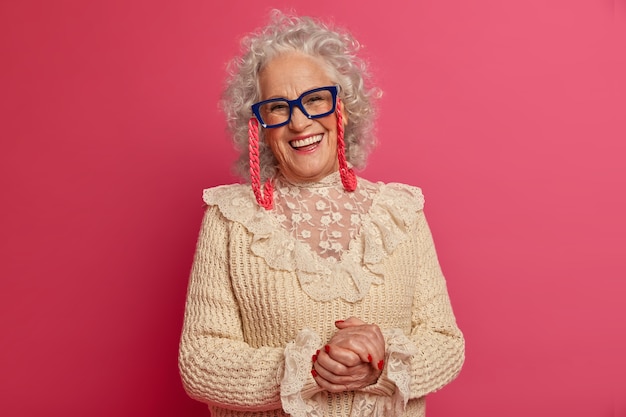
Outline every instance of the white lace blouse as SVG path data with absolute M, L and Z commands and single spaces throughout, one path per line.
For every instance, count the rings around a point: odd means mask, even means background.
M 446 288 L 423 211 L 423 196 L 418 188 L 400 184 L 373 183 L 360 178 L 355 192 L 344 191 L 338 174 L 333 174 L 316 184 L 291 184 L 281 177 L 275 181 L 274 209 L 266 210 L 258 206 L 248 185 L 229 185 L 204 190 L 204 200 L 208 206 L 201 231 L 190 280 L 179 359 L 181 374 L 187 392 L 193 397 L 208 404 L 214 416 L 423 416 L 425 394 L 443 386 L 456 376 L 463 362 L 464 342 L 453 315 Z M 351 316 L 380 325 L 386 340 L 385 368 L 377 383 L 362 390 L 339 394 L 330 394 L 320 389 L 311 376 L 311 356 L 326 343 L 335 331 L 334 322 Z

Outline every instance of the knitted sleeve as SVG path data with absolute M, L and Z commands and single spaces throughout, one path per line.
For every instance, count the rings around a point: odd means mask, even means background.
M 420 209 L 413 234 L 415 254 L 403 262 L 414 263 L 410 269 L 418 273 L 418 284 L 413 299 L 411 333 L 406 338 L 399 329 L 389 329 L 384 332 L 387 344 L 385 367 L 377 383 L 361 390 L 366 396 L 362 402 L 370 407 L 393 407 L 396 411 L 402 409 L 409 398 L 420 398 L 443 387 L 458 375 L 464 361 L 464 338 L 456 323 L 449 297 L 445 280 L 440 267 L 431 233 L 423 212 Z M 384 399 L 385 396 L 392 396 L 391 403 Z M 377 397 L 368 396 L 373 394 Z
M 207 404 L 235 410 L 260 411 L 280 408 L 279 374 L 284 362 L 283 348 L 253 348 L 244 341 L 238 305 L 231 288 L 228 256 L 229 224 L 215 207 L 209 206 L 205 214 L 198 241 L 187 294 L 184 323 L 179 351 L 179 368 L 185 390 L 191 397 Z
M 410 365 L 411 371 L 411 395 L 415 398 L 424 396 L 441 388 L 455 378 L 460 371 L 464 360 L 464 338 L 456 323 L 448 294 L 446 282 L 440 267 L 430 229 L 425 218 L 423 211 L 419 211 L 416 226 L 417 268 L 420 284 L 414 296 L 412 316 L 412 329 L 410 337 L 417 349 L 417 353 L 412 356 Z

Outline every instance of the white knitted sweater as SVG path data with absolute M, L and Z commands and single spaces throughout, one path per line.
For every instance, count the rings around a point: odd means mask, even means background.
M 190 279 L 179 356 L 179 365 L 184 387 L 190 396 L 209 405 L 212 416 L 305 416 L 309 417 L 388 416 L 424 416 L 425 396 L 449 383 L 460 371 L 464 358 L 464 339 L 456 324 L 428 225 L 423 213 L 423 196 L 418 188 L 400 184 L 373 183 L 360 178 L 355 193 L 344 192 L 338 175 L 333 174 L 320 183 L 294 185 L 282 180 L 275 185 L 275 208 L 268 211 L 258 206 L 248 185 L 228 185 L 205 190 L 203 199 L 208 205 L 202 225 Z M 336 330 L 333 322 L 353 316 L 380 326 L 387 342 L 385 368 L 377 383 L 359 391 L 333 394 L 322 391 L 310 374 L 312 355 L 328 341 Z

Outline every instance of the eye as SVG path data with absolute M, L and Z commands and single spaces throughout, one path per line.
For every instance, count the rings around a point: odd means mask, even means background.
M 316 102 L 325 100 L 323 96 L 319 95 L 310 95 L 305 98 L 305 103 L 308 104 L 312 104 Z
M 273 113 L 282 112 L 288 111 L 289 107 L 287 103 L 281 102 L 273 102 L 275 103 L 271 103 L 269 107 L 269 111 Z

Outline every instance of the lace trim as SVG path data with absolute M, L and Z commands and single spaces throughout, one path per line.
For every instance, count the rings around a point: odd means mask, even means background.
M 417 353 L 417 349 L 400 329 L 390 329 L 383 332 L 388 345 L 385 370 L 381 378 L 386 378 L 394 383 L 396 388 L 391 397 L 378 395 L 363 391 L 355 392 L 350 417 L 382 417 L 402 414 L 410 397 L 410 357 Z M 283 409 L 292 416 L 301 417 L 323 417 L 327 404 L 327 395 L 323 392 L 318 392 L 310 398 L 305 399 L 302 395 L 302 390 L 309 378 L 311 366 L 311 358 L 317 347 L 321 345 L 321 339 L 316 333 L 309 329 L 303 329 L 297 336 L 295 341 L 288 344 L 285 350 L 285 363 L 284 374 L 281 384 L 281 398 Z
M 327 403 L 326 399 L 327 395 L 321 390 L 306 400 L 302 396 L 302 390 L 310 375 L 312 365 L 311 358 L 319 346 L 321 346 L 321 337 L 311 330 L 306 328 L 299 332 L 296 338 L 295 342 L 290 342 L 285 349 L 285 356 L 284 375 L 280 385 L 281 397 L 282 406 L 285 412 L 294 417 L 324 417 Z
M 405 408 L 410 398 L 410 384 L 411 380 L 410 369 L 410 357 L 418 352 L 417 348 L 400 329 L 390 329 L 383 332 L 387 345 L 386 363 L 384 371 L 380 378 L 386 378 L 394 383 L 396 388 L 391 397 L 377 395 L 366 392 L 359 392 L 355 396 L 350 417 L 361 417 L 370 416 L 383 417 L 393 415 L 401 415 Z
M 415 213 L 423 208 L 424 201 L 420 188 L 396 183 L 387 184 L 370 182 L 359 178 L 359 185 L 356 192 L 365 187 L 374 195 L 370 211 L 362 217 L 361 233 L 352 240 L 340 261 L 332 257 L 322 258 L 306 244 L 295 239 L 277 220 L 271 213 L 258 206 L 249 186 L 236 184 L 216 187 L 204 190 L 203 199 L 208 205 L 217 205 L 222 213 L 227 219 L 240 223 L 253 235 L 251 249 L 254 254 L 264 259 L 272 269 L 296 272 L 303 290 L 312 298 L 319 301 L 329 301 L 340 297 L 349 302 L 361 300 L 368 292 L 371 285 L 380 285 L 383 281 L 382 261 L 400 244 L 408 238 L 409 231 L 416 218 Z

